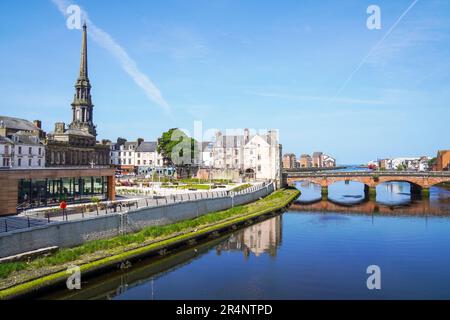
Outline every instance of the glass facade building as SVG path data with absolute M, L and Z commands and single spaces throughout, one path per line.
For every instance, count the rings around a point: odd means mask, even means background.
M 45 206 L 58 205 L 62 199 L 70 204 L 90 201 L 94 196 L 102 200 L 107 200 L 108 196 L 108 188 L 107 177 L 102 176 L 96 177 L 90 177 L 43 179 L 20 179 L 18 185 L 18 205 L 24 209 L 36 208 Z

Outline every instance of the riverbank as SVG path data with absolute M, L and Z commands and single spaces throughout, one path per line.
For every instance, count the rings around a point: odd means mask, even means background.
M 167 250 L 191 244 L 198 240 L 212 236 L 217 236 L 222 232 L 234 229 L 260 216 L 281 210 L 287 206 L 299 196 L 299 191 L 295 189 L 284 189 L 275 192 L 267 197 L 249 204 L 232 208 L 224 211 L 207 214 L 198 218 L 164 226 L 150 227 L 145 228 L 138 233 L 128 234 L 108 239 L 92 241 L 81 246 L 69 249 L 62 249 L 51 255 L 26 262 L 6 263 L 0 265 L 0 299 L 12 298 L 36 291 L 44 288 L 57 285 L 65 282 L 67 277 L 66 268 L 74 265 L 79 266 L 83 276 L 110 268 L 115 268 L 123 262 L 132 261 L 143 257 L 160 254 L 167 254 Z

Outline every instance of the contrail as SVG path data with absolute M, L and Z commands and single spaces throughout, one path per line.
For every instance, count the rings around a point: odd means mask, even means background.
M 375 52 L 384 41 L 391 33 L 397 26 L 408 12 L 416 5 L 419 0 L 415 0 L 403 13 L 397 20 L 394 24 L 386 33 L 382 38 L 369 52 L 361 61 L 357 67 L 350 75 L 340 88 L 334 97 L 333 97 L 331 101 L 334 101 L 342 92 L 355 75 L 366 62 L 369 57 Z
M 91 21 L 89 19 L 86 11 L 82 9 L 82 14 L 88 25 L 90 30 L 89 34 L 93 40 L 105 49 L 118 60 L 123 69 L 144 92 L 149 99 L 162 107 L 165 111 L 170 112 L 171 109 L 169 105 L 164 99 L 160 91 L 150 79 L 142 72 L 138 68 L 136 63 L 128 54 L 123 47 L 118 44 L 109 34 L 98 27 Z M 64 0 L 52 0 L 64 17 L 68 17 L 67 8 L 70 5 Z

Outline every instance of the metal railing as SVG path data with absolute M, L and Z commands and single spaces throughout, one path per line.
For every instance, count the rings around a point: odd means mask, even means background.
M 69 206 L 66 210 L 55 208 L 31 210 L 27 212 L 23 212 L 21 216 L 6 217 L 0 218 L 0 234 L 11 231 L 21 229 L 25 229 L 38 226 L 42 226 L 63 221 L 77 221 L 82 219 L 99 217 L 99 216 L 111 214 L 122 214 L 142 208 L 149 208 L 175 204 L 185 202 L 229 197 L 233 198 L 237 196 L 253 193 L 269 187 L 273 182 L 263 182 L 251 186 L 238 192 L 234 192 L 230 190 L 197 192 L 159 196 L 144 197 L 114 201 L 110 201 L 102 202 L 97 205 L 91 204 Z
M 433 171 L 427 172 L 405 171 L 386 171 L 366 172 L 362 171 L 346 172 L 326 172 L 328 173 L 320 172 L 296 172 L 292 171 L 290 172 L 286 172 L 287 177 L 342 177 L 368 176 L 370 177 L 392 176 L 400 176 L 423 177 L 450 177 L 450 171 Z

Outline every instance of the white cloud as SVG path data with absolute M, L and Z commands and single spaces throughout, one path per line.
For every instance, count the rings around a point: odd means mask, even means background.
M 109 34 L 97 26 L 89 19 L 86 11 L 82 9 L 82 13 L 88 25 L 89 30 L 89 34 L 95 42 L 107 50 L 111 55 L 117 59 L 123 69 L 144 92 L 149 99 L 153 102 L 164 108 L 165 111 L 170 111 L 170 107 L 163 97 L 160 91 L 150 79 L 147 75 L 140 71 L 136 63 L 128 54 L 123 47 L 118 44 Z M 72 3 L 69 3 L 64 0 L 52 0 L 62 14 L 67 17 L 66 9 Z

